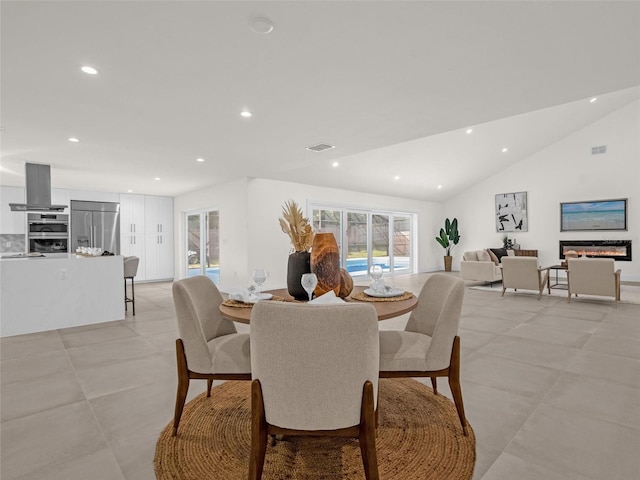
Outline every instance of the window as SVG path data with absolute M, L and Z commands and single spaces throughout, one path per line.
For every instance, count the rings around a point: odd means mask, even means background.
M 411 273 L 413 269 L 413 227 L 416 215 L 402 212 L 385 212 L 362 209 L 328 207 L 321 205 L 310 205 L 314 230 L 333 233 L 340 249 L 341 265 L 353 276 L 366 276 L 371 265 L 376 264 L 381 265 L 386 273 Z
M 219 212 L 216 210 L 210 210 L 186 214 L 186 241 L 187 249 L 186 253 L 187 277 L 199 275 L 205 275 L 212 279 L 214 283 L 219 284 L 220 275 L 219 262 L 220 258 L 219 245 Z

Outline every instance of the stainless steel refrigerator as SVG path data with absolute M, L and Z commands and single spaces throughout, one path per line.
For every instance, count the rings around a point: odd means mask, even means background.
M 120 204 L 111 202 L 76 201 L 72 199 L 71 206 L 70 235 L 71 239 L 70 252 L 75 252 L 78 247 L 98 247 L 105 251 L 120 255 Z

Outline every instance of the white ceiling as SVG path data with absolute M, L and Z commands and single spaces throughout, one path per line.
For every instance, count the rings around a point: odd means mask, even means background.
M 520 160 L 640 97 L 640 1 L 595 1 L 575 2 L 401 1 L 194 2 L 129 1 L 37 2 L 1 1 L 1 185 L 24 185 L 24 162 L 52 164 L 52 187 L 90 190 L 175 195 L 241 177 L 263 177 L 441 202 L 506 166 Z M 255 34 L 249 27 L 251 17 L 269 17 L 276 27 L 270 35 Z M 336 148 L 318 154 L 304 148 L 322 142 L 334 144 Z M 82 65 L 96 66 L 100 75 L 90 77 L 79 70 Z M 238 115 L 244 108 L 254 112 L 248 120 Z M 66 140 L 73 136 L 81 139 L 76 145 Z

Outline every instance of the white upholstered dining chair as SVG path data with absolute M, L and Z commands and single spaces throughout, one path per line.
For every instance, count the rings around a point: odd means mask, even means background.
M 410 314 L 405 330 L 380 330 L 380 378 L 411 377 L 430 377 L 434 393 L 437 394 L 437 377 L 447 376 L 464 435 L 468 435 L 467 423 L 464 410 L 460 381 L 460 339 L 458 334 L 464 290 L 464 280 L 446 274 L 434 274 L 428 277 L 419 295 L 417 308 Z
M 538 261 L 537 257 L 522 256 L 516 257 L 505 256 L 501 258 L 502 269 L 503 297 L 507 288 L 529 290 L 533 290 L 538 292 L 538 300 L 540 300 L 545 284 L 550 294 L 549 276 L 549 268 L 542 268 L 538 265 Z
M 620 279 L 621 269 L 615 270 L 615 263 L 613 258 L 568 258 L 568 268 L 567 272 L 568 286 L 568 302 L 570 303 L 572 293 L 576 296 L 579 294 L 614 297 L 614 303 L 616 307 L 620 297 Z
M 367 304 L 309 305 L 279 302 L 259 302 L 252 309 L 250 327 L 252 382 L 251 405 L 252 410 L 251 449 L 249 469 L 249 480 L 261 479 L 266 453 L 268 435 L 345 436 L 359 437 L 366 480 L 378 480 L 377 456 L 375 446 L 376 408 L 378 388 L 379 346 L 377 315 L 374 308 Z
M 173 429 L 173 435 L 176 436 L 191 379 L 207 379 L 207 396 L 210 396 L 213 380 L 251 380 L 250 345 L 248 333 L 238 333 L 233 322 L 222 317 L 219 307 L 223 299 L 215 284 L 207 276 L 196 276 L 174 282 L 173 287 L 173 296 L 180 338 L 176 340 L 176 349 L 178 380 Z

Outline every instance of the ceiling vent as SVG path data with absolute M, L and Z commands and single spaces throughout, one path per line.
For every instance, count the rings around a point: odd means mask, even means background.
M 321 143 L 307 147 L 307 151 L 308 150 L 316 152 L 320 152 L 331 149 L 335 148 L 335 146 L 325 143 Z
M 606 146 L 604 145 L 602 146 L 600 146 L 592 147 L 592 155 L 601 154 L 607 153 L 606 152 Z

